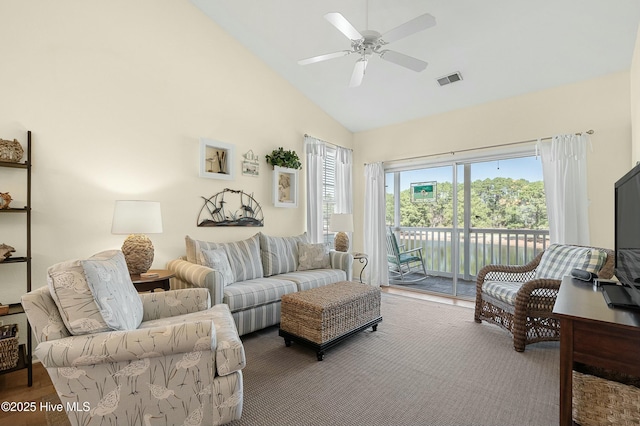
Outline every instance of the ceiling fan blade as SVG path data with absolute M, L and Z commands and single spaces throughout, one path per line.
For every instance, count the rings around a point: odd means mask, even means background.
M 357 87 L 362 83 L 368 62 L 368 58 L 361 58 L 356 62 L 351 78 L 350 82 L 349 87 Z
M 305 65 L 323 61 L 339 57 L 349 55 L 353 51 L 346 50 L 342 51 L 325 54 L 304 59 L 299 60 L 298 63 L 300 65 Z
M 385 60 L 396 64 L 412 70 L 417 72 L 421 72 L 427 67 L 428 63 L 413 57 L 397 52 L 389 50 L 384 50 L 380 53 L 380 57 Z
M 420 31 L 427 29 L 436 25 L 436 21 L 434 17 L 428 13 L 425 13 L 387 32 L 380 37 L 385 44 L 391 43 Z
M 358 40 L 363 38 L 360 32 L 354 28 L 352 24 L 339 12 L 331 12 L 324 15 L 324 18 L 330 22 L 333 25 L 348 38 L 352 40 Z

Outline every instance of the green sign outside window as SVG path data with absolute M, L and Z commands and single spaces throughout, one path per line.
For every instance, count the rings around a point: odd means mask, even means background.
M 421 202 L 434 201 L 435 199 L 437 182 L 433 181 L 434 182 L 429 182 L 411 183 L 411 202 Z

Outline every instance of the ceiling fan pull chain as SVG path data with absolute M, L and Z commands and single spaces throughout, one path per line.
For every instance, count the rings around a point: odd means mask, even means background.
M 368 30 L 369 30 L 369 0 L 365 0 L 366 4 L 365 6 L 366 10 L 365 23 L 365 29 Z

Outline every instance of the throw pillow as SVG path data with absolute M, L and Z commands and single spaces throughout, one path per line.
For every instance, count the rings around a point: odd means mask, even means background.
M 256 234 L 252 237 L 242 241 L 219 244 L 225 250 L 235 277 L 235 281 L 238 282 L 263 277 L 263 269 L 260 254 L 260 247 L 259 234 Z
M 298 242 L 298 248 L 299 260 L 298 271 L 316 269 L 330 268 L 330 259 L 328 250 L 326 245 L 322 243 L 316 244 L 310 244 Z
M 259 233 L 245 240 L 236 242 L 220 243 L 210 242 L 195 240 L 187 236 L 185 237 L 187 254 L 187 260 L 192 263 L 206 266 L 203 261 L 203 257 L 201 254 L 203 250 L 211 250 L 221 248 L 225 250 L 234 275 L 234 282 L 238 282 L 263 277 L 263 269 L 260 254 L 260 246 Z
M 236 281 L 226 253 L 223 248 L 208 250 L 202 250 L 201 254 L 203 258 L 201 259 L 203 264 L 218 271 L 221 275 L 225 286 Z
M 260 233 L 260 247 L 264 276 L 267 277 L 284 273 L 293 272 L 298 268 L 298 242 L 308 243 L 308 238 L 306 233 L 297 236 L 289 237 L 273 237 Z
M 80 259 L 58 263 L 48 268 L 47 273 L 47 282 L 50 294 L 57 307 L 64 324 L 72 335 L 78 335 L 108 331 L 110 327 L 104 321 L 86 280 Z
M 119 250 L 111 250 L 99 253 L 81 262 L 90 289 L 94 299 L 100 310 L 105 323 L 113 330 L 136 330 L 142 321 L 143 313 L 142 301 L 131 280 L 123 253 Z
M 186 253 L 187 261 L 191 262 L 196 264 L 203 265 L 201 256 L 200 255 L 202 250 L 209 250 L 213 249 L 218 248 L 219 244 L 218 243 L 202 241 L 193 239 L 187 235 L 185 237 L 186 249 Z
M 566 275 L 570 275 L 572 269 L 576 268 L 586 270 L 593 273 L 598 273 L 604 262 L 604 258 L 599 250 L 590 248 L 557 244 L 553 244 L 545 250 L 536 271 L 536 278 L 544 278 L 560 280 Z

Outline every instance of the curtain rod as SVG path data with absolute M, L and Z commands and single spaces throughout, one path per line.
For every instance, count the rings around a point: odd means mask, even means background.
M 396 160 L 392 161 L 403 161 L 426 158 L 444 155 L 448 154 L 455 155 L 456 153 L 460 153 L 473 151 L 487 149 L 503 147 L 524 144 L 536 142 L 543 140 L 549 140 L 554 137 L 544 137 L 537 139 L 532 139 L 523 141 L 500 144 L 493 145 L 475 148 L 462 149 L 457 151 L 451 151 L 434 154 L 410 157 Z M 590 130 L 584 132 L 580 132 L 574 133 L 577 135 L 582 135 L 583 133 L 591 135 L 595 133 L 591 128 Z M 364 163 L 365 167 L 368 163 Z
M 304 136 L 305 137 L 310 137 L 322 142 L 326 144 L 329 144 L 336 147 L 340 147 L 344 149 L 348 149 L 352 151 L 353 151 L 352 149 L 343 147 L 343 146 L 317 138 L 313 136 L 309 135 L 305 133 Z

